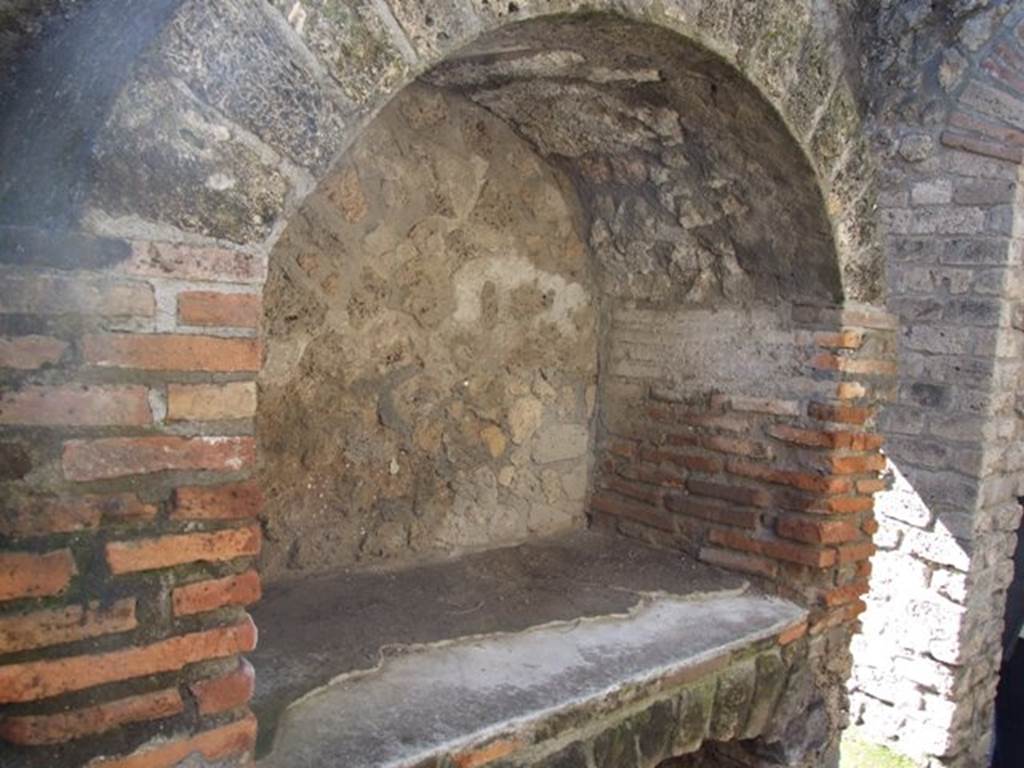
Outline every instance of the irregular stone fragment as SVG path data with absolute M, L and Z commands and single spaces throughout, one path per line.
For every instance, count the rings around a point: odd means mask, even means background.
M 585 426 L 570 423 L 553 425 L 542 430 L 538 435 L 533 451 L 533 459 L 542 464 L 558 462 L 577 458 L 585 454 L 589 439 L 589 431 Z
M 755 663 L 751 658 L 730 666 L 719 675 L 718 686 L 715 698 L 714 710 L 709 729 L 709 737 L 717 741 L 727 741 L 739 737 L 746 725 L 756 685 L 756 674 Z
M 741 738 L 748 739 L 761 735 L 775 711 L 776 705 L 786 683 L 787 667 L 778 649 L 758 655 L 755 661 L 757 681 L 748 721 Z
M 679 755 L 692 753 L 699 749 L 708 735 L 714 707 L 717 681 L 714 677 L 684 689 L 679 699 L 679 715 L 676 735 L 673 745 L 673 753 Z

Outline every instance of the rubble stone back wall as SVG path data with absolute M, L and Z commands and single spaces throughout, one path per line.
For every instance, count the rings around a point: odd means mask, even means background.
M 342 164 L 294 218 L 273 253 L 266 293 L 267 362 L 262 373 L 258 434 L 263 461 L 260 481 L 267 497 L 264 575 L 384 558 L 405 557 L 507 543 L 584 524 L 592 414 L 596 403 L 598 302 L 582 233 L 583 213 L 570 185 L 495 116 L 455 95 L 417 84 L 402 91 L 350 150 Z

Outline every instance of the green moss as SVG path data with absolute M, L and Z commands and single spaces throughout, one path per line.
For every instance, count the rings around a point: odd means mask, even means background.
M 916 764 L 909 758 L 901 755 L 881 745 L 873 744 L 866 740 L 852 728 L 846 732 L 842 741 L 841 751 L 840 768 L 916 768 Z

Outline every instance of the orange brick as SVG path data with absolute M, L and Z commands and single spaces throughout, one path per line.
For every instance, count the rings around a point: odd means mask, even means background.
M 258 601 L 261 596 L 261 587 L 259 575 L 256 571 L 248 571 L 241 574 L 184 585 L 173 589 L 172 600 L 174 614 L 178 616 L 194 614 L 213 610 L 229 605 L 247 605 Z
M 752 538 L 747 534 L 721 529 L 712 529 L 709 533 L 709 538 L 712 543 L 729 548 L 766 556 L 771 558 L 819 568 L 825 568 L 834 565 L 836 557 L 834 550 L 795 544 L 782 541 Z
M 126 648 L 110 652 L 24 662 L 0 666 L 0 703 L 28 702 L 113 682 L 178 670 L 186 665 L 201 661 L 226 657 L 253 650 L 256 640 L 256 629 L 249 617 L 237 625 L 206 630 L 155 642 L 144 646 Z
M 164 334 L 138 334 L 119 333 L 86 336 L 83 341 L 83 350 L 86 363 L 97 366 L 149 370 L 220 372 L 259 371 L 262 353 L 259 340 L 246 338 L 222 338 L 198 335 Z
M 825 593 L 822 597 L 824 604 L 831 608 L 853 602 L 868 591 L 869 585 L 867 581 L 859 581 L 833 589 Z
M 210 291 L 181 292 L 178 297 L 178 317 L 180 322 L 186 325 L 239 327 L 254 328 L 258 326 L 262 311 L 262 302 L 259 294 L 243 293 L 229 293 Z
M 128 541 L 109 542 L 106 546 L 106 559 L 112 574 L 119 574 L 164 568 L 194 562 L 216 562 L 259 554 L 261 543 L 261 532 L 258 524 L 244 527 L 217 531 L 167 535 Z
M 254 669 L 245 659 L 240 659 L 238 668 L 233 672 L 217 678 L 202 680 L 192 684 L 189 689 L 197 701 L 200 715 L 215 714 L 242 706 L 250 700 L 254 691 Z
M 47 715 L 10 716 L 0 721 L 0 738 L 14 744 L 30 746 L 58 744 L 82 737 L 102 733 L 132 723 L 169 717 L 181 713 L 184 707 L 178 689 L 166 689 L 79 709 Z
M 516 739 L 508 739 L 500 738 L 485 745 L 467 750 L 454 755 L 453 760 L 455 768 L 481 768 L 497 760 L 504 758 L 523 747 L 524 743 Z
M 808 631 L 808 623 L 804 621 L 780 633 L 778 637 L 778 644 L 784 646 L 788 645 L 804 637 Z
M 654 506 L 661 502 L 662 492 L 660 488 L 643 483 L 631 482 L 618 477 L 611 476 L 602 479 L 602 486 L 621 495 Z
M 210 421 L 244 419 L 251 418 L 256 412 L 256 382 L 232 382 L 225 384 L 199 384 L 195 385 L 173 384 L 168 385 L 168 403 L 167 418 L 172 421 Z
M 255 744 L 257 725 L 255 717 L 250 714 L 241 720 L 193 736 L 189 736 L 148 748 L 143 748 L 131 755 L 123 757 L 103 757 L 94 759 L 87 764 L 86 768 L 173 768 L 191 755 L 198 754 L 207 761 L 218 761 L 251 751 Z
M 712 547 L 702 547 L 699 552 L 699 560 L 730 570 L 735 570 L 771 578 L 776 576 L 778 568 L 777 563 L 772 560 L 753 554 L 726 549 L 720 549 Z
M 718 435 L 704 435 L 701 440 L 702 447 L 708 450 L 723 453 L 744 456 L 754 458 L 770 458 L 772 454 L 771 450 L 762 444 L 747 439 L 727 437 Z
M 863 600 L 858 599 L 850 603 L 829 610 L 811 624 L 810 631 L 811 635 L 819 635 L 828 630 L 855 621 L 860 614 L 867 608 Z
M 40 368 L 44 365 L 58 363 L 69 345 L 65 342 L 51 337 L 35 335 L 18 337 L 0 337 L 0 368 L 8 368 L 24 370 L 34 370 Z
M 684 474 L 673 467 L 667 468 L 663 465 L 652 466 L 640 463 L 630 463 L 618 469 L 618 474 L 624 478 L 662 487 L 682 487 Z M 611 471 L 615 471 L 614 466 Z
M 856 329 L 844 329 L 835 333 L 819 333 L 815 335 L 816 344 L 820 347 L 834 349 L 857 349 L 861 347 L 864 339 L 864 332 Z
M 0 509 L 0 535 L 16 538 L 69 532 L 96 528 L 104 518 L 111 520 L 152 519 L 158 511 L 154 505 L 141 502 L 136 495 L 127 493 L 108 496 L 91 496 L 33 499 L 17 505 Z
M 870 536 L 875 535 L 879 529 L 879 524 L 875 518 L 872 517 L 865 520 L 862 525 L 861 528 L 864 533 Z
M 831 609 L 815 619 L 811 624 L 809 628 L 809 633 L 813 636 L 819 635 L 826 631 L 839 626 L 850 621 L 848 610 L 849 606 L 845 606 L 834 609 Z
M 166 471 L 238 471 L 250 467 L 255 459 L 255 445 L 253 437 L 193 437 L 160 436 L 131 438 L 105 438 L 93 440 L 76 440 L 65 443 L 63 455 L 63 468 L 66 479 L 78 481 L 87 481 Z
M 848 493 L 852 488 L 852 483 L 848 478 L 784 470 L 739 460 L 730 460 L 727 464 L 727 471 L 741 476 L 764 481 L 773 484 L 790 486 L 804 491 L 829 494 L 839 494 Z
M 723 484 L 691 478 L 686 483 L 687 488 L 692 494 L 715 498 L 747 506 L 764 507 L 768 506 L 771 500 L 769 494 L 762 489 L 750 488 L 733 484 Z
M 856 485 L 858 493 L 869 494 L 873 494 L 887 489 L 887 483 L 884 479 L 878 478 L 871 478 L 869 479 L 862 479 L 858 480 Z
M 106 606 L 95 600 L 84 606 L 80 605 L 35 611 L 27 614 L 0 617 L 0 654 L 55 645 L 132 630 L 137 626 L 135 598 L 122 598 Z
M 756 509 L 728 506 L 730 505 L 695 499 L 689 496 L 678 494 L 671 494 L 665 497 L 665 506 L 674 513 L 722 524 L 751 529 L 756 528 L 760 520 L 760 511 Z
M 195 486 L 178 488 L 174 494 L 174 502 L 171 514 L 172 519 L 206 520 L 256 517 L 260 512 L 263 502 L 262 492 L 258 484 L 252 481 L 214 486 Z
M 783 515 L 776 521 L 776 531 L 779 536 L 801 542 L 815 544 L 830 544 L 851 541 L 859 538 L 861 533 L 857 525 L 845 521 L 831 520 L 811 520 L 799 518 L 788 515 Z
M 863 542 L 841 546 L 838 549 L 838 560 L 839 564 L 847 564 L 869 559 L 876 551 L 875 545 L 869 540 Z
M 266 267 L 263 258 L 245 252 L 221 248 L 199 247 L 172 243 L 137 241 L 132 243 L 132 257 L 125 267 L 132 274 L 188 280 L 262 284 L 266 276 Z
M 838 474 L 856 474 L 877 473 L 885 469 L 885 457 L 880 454 L 874 454 L 846 456 L 831 456 L 829 460 L 830 470 Z
M 867 603 L 862 599 L 858 599 L 844 607 L 844 615 L 847 621 L 854 621 L 863 613 L 867 610 Z
M 837 514 L 850 514 L 871 511 L 874 505 L 872 497 L 868 496 L 832 496 L 810 495 L 792 491 L 780 490 L 774 494 L 774 503 L 783 509 L 795 511 L 826 515 Z
M 0 552 L 0 600 L 31 597 L 42 597 L 60 594 L 69 586 L 72 578 L 77 572 L 70 550 L 62 549 L 44 553 L 14 552 Z
M 60 386 L 28 386 L 16 391 L 9 391 L 0 396 L 0 424 L 36 426 L 141 426 L 150 424 L 152 420 L 146 386 L 110 386 L 64 385 Z
M 594 494 L 591 499 L 591 508 L 598 512 L 629 520 L 671 533 L 675 533 L 675 524 L 672 517 L 668 512 L 620 497 L 612 493 L 603 493 L 599 492 Z
M 808 403 L 808 415 L 816 420 L 828 422 L 859 424 L 864 424 L 870 417 L 872 413 L 871 409 L 844 405 L 839 405 L 816 402 Z
M 785 425 L 774 425 L 769 430 L 769 434 L 774 438 L 800 446 L 807 447 L 860 450 L 866 451 L 880 448 L 884 439 L 881 435 L 866 433 L 843 432 L 822 430 L 811 430 L 796 428 Z
M 723 462 L 718 458 L 677 452 L 669 450 L 660 450 L 648 448 L 642 448 L 639 453 L 640 460 L 654 464 L 667 463 L 687 470 L 711 474 L 715 474 L 723 470 Z
M 152 288 L 148 283 L 117 281 L 80 275 L 21 275 L 7 274 L 0 283 L 0 314 L 14 313 L 40 315 L 82 314 L 87 315 L 152 317 L 155 313 L 155 302 Z
M 871 511 L 874 507 L 874 499 L 870 496 L 842 496 L 821 499 L 808 510 L 810 511 L 843 514 L 851 514 Z

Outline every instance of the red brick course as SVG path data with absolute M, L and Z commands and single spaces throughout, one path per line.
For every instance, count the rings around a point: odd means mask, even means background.
M 136 629 L 136 598 L 122 598 L 106 606 L 95 600 L 87 604 L 35 611 L 25 614 L 0 617 L 0 654 L 61 644 Z
M 249 468 L 255 460 L 255 445 L 253 437 L 193 437 L 162 436 L 133 438 L 107 438 L 92 440 L 74 440 L 65 444 L 63 455 L 63 468 L 66 479 L 78 481 L 87 481 L 166 471 L 236 471 Z
M 106 546 L 106 559 L 112 574 L 120 574 L 170 567 L 187 563 L 204 561 L 211 562 L 224 561 L 258 554 L 261 546 L 261 531 L 258 524 L 244 527 L 217 531 L 167 535 L 150 538 L 110 542 Z
M 178 319 L 184 325 L 238 327 L 253 328 L 258 326 L 262 311 L 262 300 L 259 294 L 231 293 L 208 291 L 183 292 L 178 297 Z
M 256 481 L 213 486 L 196 486 L 179 488 L 175 491 L 171 518 L 178 519 L 200 520 L 205 519 L 231 519 L 255 517 L 259 514 L 263 501 L 261 489 Z
M 253 667 L 244 659 L 240 659 L 238 668 L 233 672 L 217 678 L 202 680 L 192 684 L 188 689 L 196 699 L 200 715 L 216 714 L 245 705 L 253 696 L 255 680 Z
M 255 717 L 250 714 L 238 721 L 192 736 L 187 736 L 149 748 L 145 748 L 129 756 L 97 758 L 89 762 L 85 768 L 173 768 L 190 755 L 198 754 L 208 761 L 221 760 L 252 751 L 255 743 L 257 725 Z
M 77 572 L 70 550 L 63 549 L 44 553 L 12 552 L 0 553 L 0 600 L 8 600 L 17 598 L 50 596 L 60 594 L 69 586 L 73 577 Z
M 28 702 L 112 682 L 177 670 L 189 664 L 204 660 L 222 658 L 249 651 L 255 647 L 256 631 L 250 618 L 236 625 L 201 631 L 155 642 L 141 647 L 131 647 L 109 652 L 10 664 L 0 667 L 0 703 Z
M 828 568 L 836 563 L 836 554 L 834 550 L 790 543 L 776 540 L 752 538 L 747 534 L 720 529 L 714 529 L 709 532 L 709 538 L 711 542 L 720 546 L 765 556 L 771 558 L 818 568 Z
M 0 509 L 0 534 L 11 538 L 28 537 L 98 528 L 102 520 L 116 521 L 153 519 L 157 513 L 156 505 L 143 503 L 133 493 L 107 496 L 90 496 L 34 499 Z
M 83 338 L 83 354 L 87 363 L 95 366 L 159 371 L 252 372 L 259 370 L 261 362 L 261 347 L 258 340 L 247 338 L 221 338 L 209 336 L 172 334 L 121 334 L 90 335 Z
M 57 744 L 86 736 L 105 732 L 130 723 L 169 717 L 182 712 L 185 706 L 177 689 L 166 689 L 160 691 L 133 696 L 119 700 L 50 715 L 10 716 L 0 721 L 0 738 L 14 744 L 27 746 Z
M 189 615 L 213 610 L 229 605 L 247 605 L 258 601 L 261 595 L 261 583 L 257 571 L 248 571 L 241 574 L 218 579 L 208 580 L 177 587 L 172 592 L 173 613 L 177 616 Z
M 52 426 L 143 426 L 151 423 L 152 417 L 148 399 L 148 388 L 140 386 L 110 386 L 65 385 L 61 386 L 30 386 L 4 393 L 0 398 L 0 425 Z
M 0 337 L 0 368 L 8 368 L 26 370 L 35 370 L 47 364 L 57 363 L 61 358 L 68 347 L 68 343 L 55 338 L 38 335 L 29 335 L 20 337 Z

